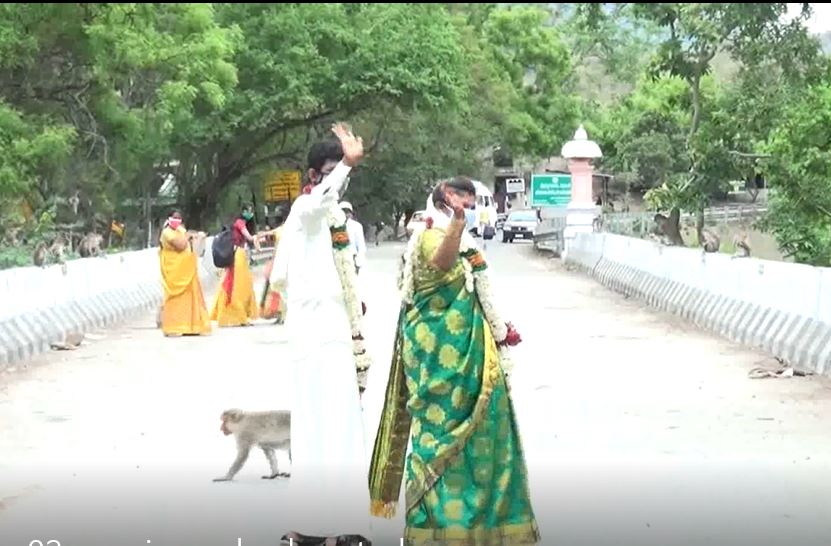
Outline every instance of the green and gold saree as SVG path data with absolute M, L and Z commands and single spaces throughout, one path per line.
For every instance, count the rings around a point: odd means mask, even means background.
M 498 349 L 475 292 L 466 291 L 462 256 L 450 272 L 440 272 L 429 264 L 445 233 L 439 229 L 427 229 L 417 241 L 415 266 L 413 303 L 402 306 L 384 408 L 375 444 L 370 473 L 371 512 L 378 516 L 392 518 L 406 472 L 406 518 L 405 543 L 409 545 L 492 546 L 534 544 L 540 539 L 530 501 L 526 467 L 507 383 L 501 370 Z M 412 451 L 405 459 L 408 436 Z

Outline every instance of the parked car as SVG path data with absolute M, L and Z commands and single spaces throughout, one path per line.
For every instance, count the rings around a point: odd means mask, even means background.
M 408 237 L 412 235 L 416 226 L 422 225 L 425 223 L 426 211 L 421 211 L 415 212 L 409 221 L 406 226 L 406 231 Z
M 533 239 L 534 233 L 539 221 L 536 211 L 532 210 L 520 210 L 516 211 L 512 211 L 508 216 L 503 226 L 502 235 L 502 242 L 511 243 L 516 239 Z

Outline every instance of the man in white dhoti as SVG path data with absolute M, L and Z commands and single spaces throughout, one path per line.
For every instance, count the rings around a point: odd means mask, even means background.
M 341 123 L 332 128 L 339 140 L 315 144 L 309 152 L 309 184 L 293 205 L 284 227 L 270 281 L 274 288 L 285 288 L 287 296 L 286 328 L 295 375 L 291 429 L 292 465 L 290 514 L 280 515 L 289 519 L 292 531 L 283 537 L 284 542 L 302 546 L 314 544 L 329 546 L 368 544 L 369 528 L 367 477 L 368 465 L 365 448 L 360 395 L 365 385 L 368 363 L 360 328 L 362 305 L 357 294 L 354 263 L 346 228 L 346 216 L 337 204 L 346 187 L 348 173 L 363 157 L 362 139 L 356 137 Z

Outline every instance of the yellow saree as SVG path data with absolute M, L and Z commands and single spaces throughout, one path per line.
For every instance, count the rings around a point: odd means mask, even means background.
M 163 230 L 160 240 L 160 262 L 162 282 L 164 290 L 164 300 L 161 316 L 161 328 L 164 334 L 171 336 L 209 334 L 211 327 L 198 274 L 197 257 L 189 246 L 181 251 L 176 250 L 172 243 L 177 237 L 186 237 L 186 231 L 181 227 L 177 230 L 167 227 Z
M 210 319 L 217 321 L 219 327 L 248 326 L 250 322 L 258 317 L 258 307 L 253 288 L 253 277 L 249 267 L 247 254 L 243 248 L 236 248 L 234 258 L 234 265 L 226 270 L 215 300 Z

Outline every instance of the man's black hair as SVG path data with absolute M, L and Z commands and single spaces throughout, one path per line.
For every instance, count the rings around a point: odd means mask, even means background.
M 343 150 L 339 141 L 335 140 L 327 140 L 316 143 L 310 148 L 307 159 L 308 168 L 320 172 L 327 161 L 330 160 L 338 162 L 343 158 Z
M 459 193 L 468 193 L 474 195 L 476 194 L 476 189 L 471 179 L 464 176 L 457 176 L 449 180 L 438 183 L 432 193 L 432 200 L 435 205 L 447 205 L 447 204 L 444 198 L 444 186 L 446 186 L 448 190 L 454 190 Z

